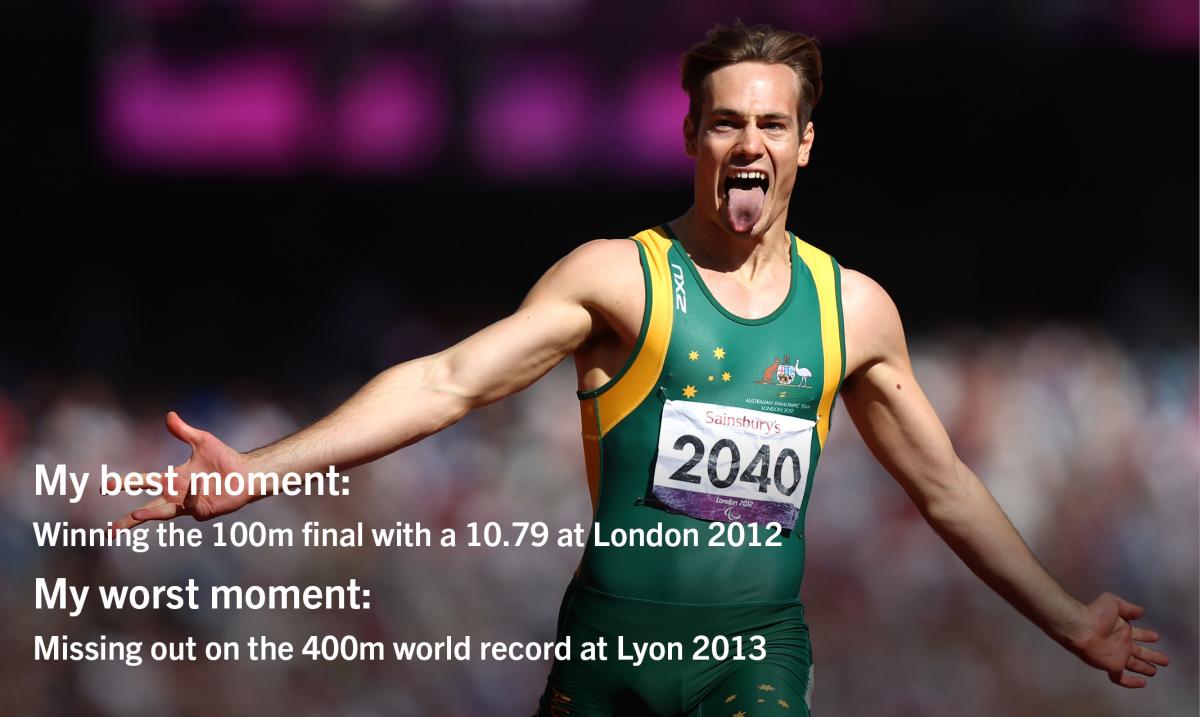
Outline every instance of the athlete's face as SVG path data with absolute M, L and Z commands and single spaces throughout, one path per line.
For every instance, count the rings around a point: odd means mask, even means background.
M 704 85 L 698 126 L 688 119 L 684 122 L 686 152 L 695 159 L 695 204 L 699 213 L 731 234 L 743 236 L 761 236 L 785 217 L 798 168 L 807 165 L 814 135 L 812 122 L 799 128 L 798 113 L 800 82 L 794 71 L 786 65 L 746 62 L 723 67 L 707 77 Z

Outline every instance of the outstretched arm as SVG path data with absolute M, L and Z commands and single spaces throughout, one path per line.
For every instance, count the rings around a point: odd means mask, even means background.
M 1046 633 L 1089 664 L 1107 672 L 1113 682 L 1129 688 L 1144 687 L 1146 680 L 1125 670 L 1152 677 L 1167 656 L 1138 643 L 1158 640 L 1156 632 L 1130 625 L 1144 610 L 1108 592 L 1086 606 L 1066 592 L 1035 558 L 982 482 L 957 456 L 946 431 L 914 378 L 900 319 L 893 303 L 880 286 L 861 273 L 845 270 L 842 279 L 846 332 L 847 376 L 841 393 L 848 412 L 872 453 L 905 490 L 927 521 L 976 575 Z
M 603 310 L 614 282 L 601 283 L 597 266 L 613 267 L 628 259 L 629 247 L 599 240 L 580 247 L 547 270 L 516 312 L 444 351 L 396 365 L 377 375 L 328 416 L 277 442 L 245 454 L 238 453 L 211 434 L 189 426 L 172 412 L 166 423 L 171 433 L 191 446 L 194 453 L 178 471 L 177 495 L 159 497 L 114 523 L 114 528 L 131 527 L 147 520 L 169 519 L 187 513 L 202 521 L 233 511 L 261 496 L 209 496 L 188 494 L 189 476 L 194 472 L 317 472 L 331 465 L 344 469 L 367 463 L 454 424 L 470 411 L 517 392 L 541 377 L 590 337 L 607 330 Z

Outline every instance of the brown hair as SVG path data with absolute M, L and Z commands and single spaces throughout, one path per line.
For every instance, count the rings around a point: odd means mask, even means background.
M 766 64 L 785 64 L 795 72 L 800 82 L 800 100 L 798 109 L 799 131 L 803 132 L 822 93 L 821 60 L 819 49 L 814 38 L 797 33 L 775 29 L 765 23 L 748 27 L 738 19 L 733 26 L 717 25 L 707 33 L 705 41 L 695 44 L 681 59 L 681 86 L 689 95 L 688 117 L 694 125 L 698 125 L 704 80 L 713 72 L 723 67 L 742 62 L 756 62 Z

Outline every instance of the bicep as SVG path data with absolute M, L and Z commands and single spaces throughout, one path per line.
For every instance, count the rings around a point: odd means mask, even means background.
M 861 286 L 845 294 L 847 329 L 848 375 L 841 394 L 847 411 L 871 452 L 911 496 L 919 498 L 935 490 L 950 487 L 955 480 L 957 459 L 948 434 L 917 381 L 913 372 L 899 315 L 887 294 L 875 283 L 858 274 Z
M 591 334 L 592 316 L 582 304 L 562 298 L 547 297 L 540 300 L 527 301 L 513 314 L 483 329 L 443 353 L 442 362 L 445 374 L 443 380 L 448 389 L 463 396 L 474 406 L 485 405 L 522 390 L 546 373 L 577 348 Z
M 551 267 L 534 286 L 515 313 L 482 330 L 449 349 L 440 357 L 441 383 L 449 390 L 462 396 L 472 406 L 485 405 L 522 390 L 546 373 L 590 338 L 609 329 L 602 309 L 612 301 L 613 288 L 621 284 L 613 278 L 629 267 L 630 249 L 633 253 L 633 268 L 640 272 L 635 248 L 623 242 L 607 242 L 600 240 L 583 245 Z

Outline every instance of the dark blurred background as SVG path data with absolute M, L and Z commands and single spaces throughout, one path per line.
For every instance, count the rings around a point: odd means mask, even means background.
M 98 583 L 204 574 L 251 582 L 265 562 L 254 554 L 33 550 L 29 522 L 63 515 L 61 504 L 32 496 L 33 464 L 65 462 L 139 469 L 183 458 L 158 423 L 169 408 L 247 450 L 315 419 L 383 367 L 442 348 L 513 309 L 546 266 L 591 237 L 624 236 L 682 213 L 690 203 L 690 167 L 679 134 L 686 103 L 674 63 L 716 21 L 763 21 L 817 35 L 826 61 L 813 162 L 798 178 L 789 228 L 882 283 L 901 307 L 921 379 L 967 460 L 983 476 L 1041 558 L 1081 598 L 1109 589 L 1146 604 L 1177 662 L 1141 695 L 1121 694 L 1021 621 L 958 565 L 867 455 L 847 421 L 837 422 L 811 510 L 810 570 L 802 592 L 814 626 L 817 713 L 844 715 L 1024 714 L 1195 714 L 1197 697 L 1197 5 L 1187 0 L 881 2 L 502 0 L 8 0 L 0 9 L 4 55 L 5 257 L 0 263 L 0 458 L 4 609 L 23 627 L 6 629 L 0 697 L 29 714 L 190 714 L 214 705 L 238 714 L 524 714 L 540 690 L 546 665 L 196 665 L 174 669 L 32 663 L 29 637 L 35 630 L 246 636 L 226 615 L 91 614 L 70 622 L 32 612 L 32 575 L 66 574 Z M 589 518 L 568 368 L 526 393 L 472 417 L 440 438 L 362 470 L 363 503 L 308 501 L 252 507 L 245 518 L 298 527 L 310 513 L 327 523 L 544 519 L 564 525 Z M 321 631 L 404 638 L 498 631 L 512 639 L 547 639 L 576 553 L 463 550 L 440 556 L 302 553 L 272 558 L 277 583 L 356 576 L 375 587 L 389 617 L 322 616 Z M 90 498 L 68 518 L 101 524 L 129 506 Z M 276 615 L 278 632 L 302 631 L 311 616 Z M 180 700 L 193 684 L 216 686 Z

